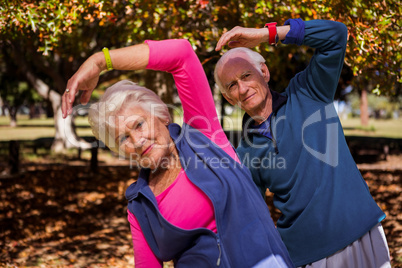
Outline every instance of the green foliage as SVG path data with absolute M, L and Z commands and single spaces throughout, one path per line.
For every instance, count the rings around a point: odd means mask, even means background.
M 303 1 L 262 1 L 258 0 L 230 1 L 217 0 L 205 1 L 196 0 L 186 1 L 135 0 L 119 1 L 94 0 L 90 1 L 79 0 L 65 1 L 48 0 L 50 1 L 8 1 L 0 7 L 0 25 L 1 47 L 13 42 L 13 47 L 29 55 L 26 60 L 36 67 L 40 66 L 48 83 L 54 83 L 59 90 L 63 90 L 62 86 L 83 60 L 104 46 L 115 48 L 141 42 L 148 39 L 185 38 L 189 39 L 203 63 L 209 77 L 219 56 L 213 49 L 221 33 L 238 25 L 246 27 L 263 27 L 266 22 L 276 21 L 281 25 L 287 18 L 300 17 L 305 20 L 316 19 L 330 19 L 340 21 L 346 24 L 349 30 L 349 40 L 345 63 L 353 70 L 355 78 L 352 82 L 357 86 L 364 84 L 370 79 L 380 94 L 395 94 L 395 84 L 402 83 L 401 68 L 401 45 L 402 6 L 399 1 L 387 0 L 380 2 L 375 1 L 351 0 L 342 1 L 338 0 L 324 1 L 309 0 Z M 274 49 L 265 44 L 257 48 L 267 59 L 272 75 L 273 83 L 272 87 L 280 91 L 284 88 L 292 75 L 308 63 L 312 50 L 301 47 L 289 46 L 279 49 Z M 44 68 L 53 68 L 62 76 L 57 83 L 54 75 L 43 72 Z M 104 80 L 112 79 L 110 73 Z M 284 65 L 284 61 L 292 63 Z
M 401 32 L 402 18 L 401 14 L 402 10 L 401 2 L 397 1 L 386 0 L 381 2 L 373 1 L 354 1 L 354 5 L 346 15 L 346 22 L 349 27 L 349 40 L 346 61 L 352 68 L 355 76 L 361 79 L 355 79 L 355 86 L 362 82 L 367 85 L 366 81 L 371 81 L 375 86 L 374 88 L 377 93 L 395 94 L 396 87 L 395 84 L 402 83 L 402 74 L 401 63 L 402 59 L 401 48 L 402 37 Z

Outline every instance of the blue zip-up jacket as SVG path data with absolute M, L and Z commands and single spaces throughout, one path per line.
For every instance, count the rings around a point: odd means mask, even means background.
M 182 128 L 176 124 L 169 124 L 170 134 L 175 143 L 179 153 L 181 163 L 189 179 L 209 197 L 213 204 L 217 229 L 217 234 L 206 228 L 186 230 L 174 226 L 165 220 L 158 210 L 157 202 L 147 183 L 149 170 L 145 169 L 141 170 L 138 180 L 127 189 L 128 208 L 136 217 L 151 249 L 158 258 L 163 261 L 173 260 L 176 267 L 251 267 L 262 261 L 270 267 L 294 267 L 287 251 L 274 225 L 267 207 L 252 180 L 251 175 L 247 168 L 235 161 L 224 151 L 215 145 L 203 134 L 185 123 Z M 217 159 L 220 163 L 217 168 Z
M 347 28 L 340 22 L 315 20 L 304 22 L 298 19 L 288 21 L 292 27 L 283 43 L 303 45 L 315 48 L 315 52 L 307 68 L 292 79 L 282 95 L 272 91 L 273 109 L 268 125 L 271 136 L 249 126 L 253 124 L 251 118 L 246 114 L 243 119 L 243 137 L 237 149 L 240 159 L 250 169 L 254 181 L 263 195 L 268 187 L 274 194 L 274 205 L 283 213 L 277 223 L 278 230 L 287 247 L 293 262 L 297 266 L 305 265 L 326 257 L 345 247 L 361 237 L 382 220 L 386 216 L 377 205 L 370 194 L 369 190 L 356 165 L 347 146 L 341 125 L 333 104 L 334 96 L 344 60 L 347 38 Z

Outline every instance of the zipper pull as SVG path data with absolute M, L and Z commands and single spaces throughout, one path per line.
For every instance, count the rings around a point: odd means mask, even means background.
M 219 255 L 216 265 L 219 266 L 220 266 L 221 260 L 221 252 L 222 254 L 221 250 L 220 241 L 218 237 L 217 242 L 217 243 L 219 251 Z

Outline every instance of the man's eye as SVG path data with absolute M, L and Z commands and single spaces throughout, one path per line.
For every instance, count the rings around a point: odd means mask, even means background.
M 231 91 L 235 88 L 235 83 L 231 83 L 228 87 L 228 90 Z
M 246 75 L 245 73 L 242 77 L 242 79 L 248 78 L 250 75 L 248 72 Z

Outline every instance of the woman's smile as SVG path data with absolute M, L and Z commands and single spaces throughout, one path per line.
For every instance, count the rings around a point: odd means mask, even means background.
M 146 154 L 150 151 L 151 151 L 154 146 L 154 144 L 152 144 L 146 148 L 141 154 L 141 156 L 145 155 Z

